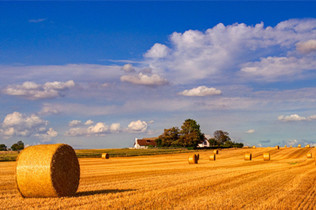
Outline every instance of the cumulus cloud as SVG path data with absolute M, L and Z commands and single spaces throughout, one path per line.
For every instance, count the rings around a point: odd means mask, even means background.
M 300 42 L 296 44 L 296 49 L 302 53 L 309 53 L 315 51 L 316 51 L 316 40 L 314 39 L 312 40 L 311 40 Z
M 157 74 L 154 74 L 148 75 L 141 72 L 136 75 L 124 75 L 120 78 L 122 82 L 127 82 L 138 85 L 153 86 L 159 86 L 167 84 L 169 82 L 164 78 L 162 77 Z
M 42 119 L 38 116 L 36 114 L 26 115 L 18 112 L 14 112 L 10 114 L 7 114 L 3 121 L 1 125 L 2 129 L 1 130 L 2 135 L 6 138 L 9 138 L 15 136 L 25 136 L 23 137 L 34 136 L 39 137 L 45 139 L 49 139 L 58 135 L 58 132 L 56 131 L 52 128 L 47 128 L 48 123 L 49 122 Z
M 157 43 L 153 45 L 152 48 L 145 53 L 144 56 L 150 58 L 162 58 L 167 56 L 169 51 L 169 48 L 165 45 L 158 43 Z
M 169 74 L 170 78 L 174 78 L 176 83 L 192 83 L 197 80 L 206 79 L 217 79 L 224 75 L 238 73 L 240 65 L 242 67 L 243 77 L 249 74 L 254 77 L 267 75 L 272 78 L 277 77 L 278 80 L 288 79 L 280 76 L 290 74 L 285 69 L 289 67 L 291 75 L 295 74 L 299 74 L 303 71 L 308 70 L 315 64 L 312 57 L 301 59 L 295 54 L 296 50 L 296 44 L 302 42 L 298 45 L 298 49 L 313 50 L 313 42 L 303 43 L 307 40 L 311 40 L 315 39 L 316 33 L 316 19 L 293 19 L 281 22 L 274 27 L 266 26 L 266 28 L 262 22 L 253 26 L 249 26 L 243 23 L 238 24 L 226 25 L 220 23 L 212 28 L 208 29 L 204 32 L 196 30 L 189 30 L 182 33 L 173 33 L 170 37 L 170 46 L 168 49 L 168 56 L 158 55 L 147 61 L 153 69 L 163 70 Z M 274 69 L 267 68 L 263 68 L 264 64 L 268 64 L 275 69 L 279 64 L 281 69 L 276 69 L 276 75 L 273 74 Z M 160 48 L 156 43 L 148 53 Z M 291 65 L 296 63 L 298 62 L 293 69 Z M 285 55 L 290 55 L 292 56 L 283 58 Z M 260 72 L 256 75 L 252 72 Z M 148 54 L 144 54 L 149 58 Z M 259 67 L 259 70 L 254 69 Z
M 132 64 L 126 64 L 122 67 L 122 71 L 123 70 L 126 72 L 135 72 L 135 69 Z
M 250 129 L 246 131 L 247 134 L 251 134 L 255 132 L 255 130 L 254 129 Z
M 54 98 L 62 96 L 64 92 L 65 91 L 75 86 L 74 80 L 70 80 L 66 82 L 60 82 L 56 81 L 52 82 L 46 82 L 45 84 L 41 85 L 29 81 L 25 82 L 21 85 L 10 85 L 6 87 L 3 91 L 4 94 L 23 97 L 30 100 L 36 100 L 41 99 Z
M 129 123 L 128 128 L 129 131 L 132 132 L 138 133 L 142 133 L 146 131 L 148 126 L 146 122 L 145 121 L 137 120 L 138 121 L 133 121 Z
M 277 120 L 285 122 L 298 121 L 307 121 L 316 120 L 316 115 L 312 115 L 307 117 L 300 116 L 297 114 L 292 114 L 287 116 L 281 115 L 277 118 L 279 119 Z
M 71 128 L 67 131 L 65 133 L 66 136 L 103 136 L 110 133 L 116 133 L 120 132 L 120 124 L 118 123 L 114 123 L 109 126 L 106 124 L 102 122 L 97 122 L 94 126 L 92 120 L 89 120 L 84 123 L 85 126 L 83 128 L 82 126 L 74 127 Z
M 215 88 L 211 88 L 204 86 L 198 86 L 200 87 L 193 88 L 189 90 L 185 90 L 179 93 L 180 95 L 187 96 L 203 96 L 220 95 L 222 93 L 221 91 Z
M 69 126 L 71 127 L 80 125 L 81 123 L 81 121 L 79 120 L 73 120 L 69 122 Z

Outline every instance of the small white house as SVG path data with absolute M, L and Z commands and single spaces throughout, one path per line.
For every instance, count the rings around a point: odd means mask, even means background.
M 141 139 L 135 138 L 135 140 L 133 148 L 138 149 L 147 149 L 149 145 L 150 146 L 156 147 L 157 145 L 156 141 L 154 141 L 158 138 L 155 137 L 153 138 L 145 138 Z
M 210 147 L 210 145 L 209 141 L 205 139 L 200 145 L 199 143 L 197 147 L 201 148 L 206 147 Z

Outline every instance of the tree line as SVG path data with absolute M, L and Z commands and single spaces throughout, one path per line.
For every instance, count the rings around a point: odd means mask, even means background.
M 18 141 L 18 142 L 12 145 L 11 148 L 9 148 L 4 144 L 0 144 L 0 151 L 9 151 L 7 150 L 15 151 L 19 151 L 24 149 L 24 143 L 22 141 Z
M 194 148 L 198 146 L 198 144 L 202 143 L 206 140 L 209 142 L 211 147 L 243 147 L 243 144 L 232 141 L 230 137 L 229 138 L 229 133 L 221 130 L 214 131 L 214 137 L 209 139 L 206 138 L 204 133 L 201 132 L 200 126 L 195 120 L 191 119 L 186 119 L 182 125 L 180 130 L 178 127 L 173 127 L 168 129 L 164 129 L 164 132 L 158 137 L 156 141 L 158 147 L 192 147 Z

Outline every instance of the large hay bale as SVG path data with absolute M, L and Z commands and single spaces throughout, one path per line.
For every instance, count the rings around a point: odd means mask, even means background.
M 218 154 L 219 152 L 216 148 L 213 152 L 213 154 Z
M 310 152 L 307 153 L 307 158 L 312 158 L 312 153 Z
M 109 159 L 109 154 L 107 153 L 102 153 L 102 159 Z
M 198 164 L 198 162 L 197 155 L 195 154 L 193 154 L 189 156 L 188 160 L 189 164 Z
M 264 153 L 263 156 L 264 161 L 269 161 L 270 159 L 270 153 Z
M 275 148 L 278 149 L 279 149 L 279 145 L 276 145 Z
M 301 148 L 301 144 L 298 144 L 298 148 Z
M 216 159 L 216 154 L 211 154 L 209 157 L 210 162 L 211 161 L 215 161 Z
M 245 153 L 244 158 L 244 160 L 252 160 L 252 153 Z
M 49 145 L 37 145 L 28 147 L 21 152 L 17 159 L 16 176 L 16 182 L 19 191 L 23 197 L 52 197 L 71 196 L 75 194 L 78 188 L 80 177 L 80 166 L 75 152 L 71 146 L 64 144 L 53 144 Z

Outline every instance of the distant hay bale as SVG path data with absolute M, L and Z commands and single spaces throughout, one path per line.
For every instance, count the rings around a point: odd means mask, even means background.
M 252 146 L 253 149 L 257 148 L 255 147 L 257 146 Z
M 264 153 L 263 156 L 264 161 L 269 161 L 270 159 L 270 153 Z
M 23 197 L 52 197 L 73 196 L 76 192 L 78 188 L 80 177 L 80 166 L 75 152 L 71 146 L 64 144 L 52 144 L 50 145 L 38 145 L 25 148 L 18 157 L 16 171 L 16 183 L 19 191 Z
M 309 143 L 307 146 L 306 144 L 306 148 L 310 148 L 310 147 Z
M 102 153 L 102 159 L 109 159 L 109 154 L 107 153 Z
M 199 159 L 199 154 L 197 154 L 196 156 L 197 162 Z
M 284 145 L 284 148 L 287 148 L 287 145 Z
M 290 145 L 290 149 L 291 148 L 294 146 Z
M 211 161 L 215 161 L 216 159 L 216 154 L 211 154 L 209 157 L 210 162 Z
M 198 162 L 197 155 L 195 154 L 193 154 L 189 156 L 188 160 L 189 164 L 198 164 Z
M 301 144 L 298 144 L 298 148 L 301 148 Z
M 277 146 L 275 146 L 276 149 L 280 149 L 279 148 L 278 144 Z
M 307 153 L 307 158 L 312 158 L 312 153 L 310 152 Z
M 245 153 L 244 158 L 244 160 L 252 160 L 252 154 L 250 153 Z
M 213 154 L 218 154 L 219 152 L 216 148 L 213 152 Z

